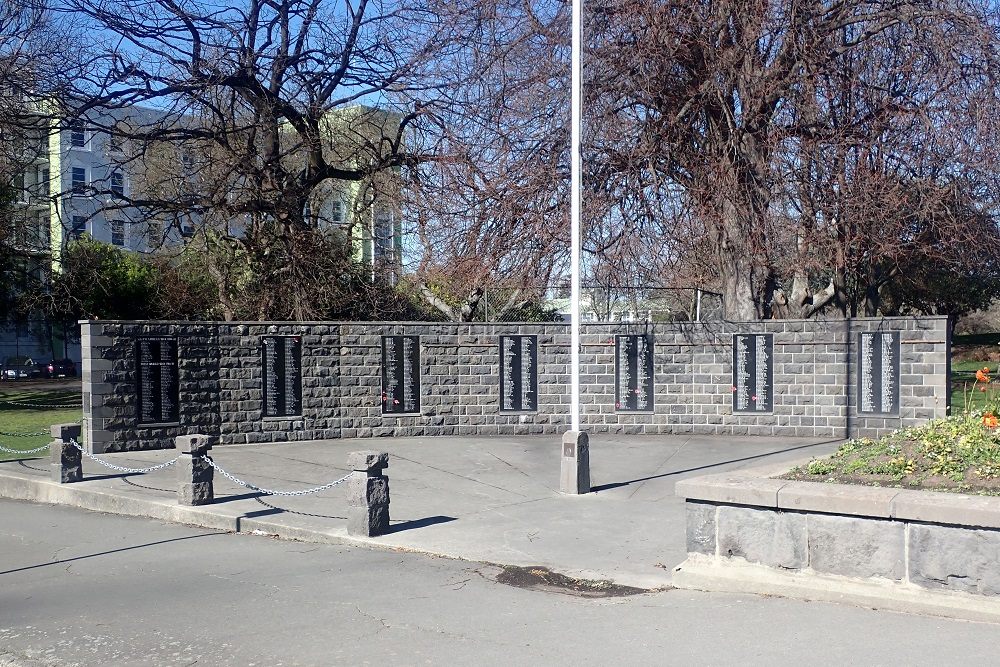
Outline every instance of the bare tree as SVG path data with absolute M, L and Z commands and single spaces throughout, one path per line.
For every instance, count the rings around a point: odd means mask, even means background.
M 996 68 L 995 7 L 973 2 L 928 2 L 888 1 L 840 3 L 732 0 L 713 2 L 619 0 L 592 5 L 588 105 L 595 113 L 590 135 L 600 186 L 607 192 L 629 188 L 640 203 L 629 207 L 648 234 L 661 209 L 694 223 L 670 234 L 677 261 L 711 252 L 711 280 L 724 295 L 727 316 L 738 320 L 778 315 L 811 316 L 832 305 L 845 314 L 856 309 L 858 291 L 878 290 L 879 275 L 864 276 L 865 254 L 877 254 L 881 272 L 901 265 L 918 237 L 907 232 L 918 218 L 952 230 L 936 237 L 968 238 L 969 215 L 924 215 L 908 194 L 964 186 L 981 213 L 994 205 L 993 192 L 973 186 L 994 171 Z M 939 257 L 946 247 L 939 243 L 934 246 Z
M 316 240 L 325 234 L 322 217 L 309 212 L 311 201 L 330 182 L 365 182 L 370 199 L 378 197 L 377 175 L 394 171 L 409 160 L 405 143 L 406 129 L 420 110 L 413 107 L 392 110 L 392 101 L 406 101 L 408 91 L 421 85 L 422 71 L 451 35 L 419 1 L 402 7 L 389 2 L 337 0 L 249 0 L 224 8 L 160 0 L 140 4 L 126 0 L 71 0 L 68 4 L 98 27 L 91 45 L 97 75 L 81 81 L 76 93 L 77 112 L 93 125 L 138 147 L 132 162 L 138 165 L 155 146 L 172 145 L 175 154 L 196 156 L 188 160 L 160 160 L 155 174 L 146 170 L 144 187 L 124 198 L 118 207 L 152 215 L 191 214 L 214 221 L 215 242 L 230 256 L 243 255 L 257 273 L 258 316 L 307 318 L 325 314 L 309 297 L 316 284 Z M 340 259 L 349 264 L 353 230 L 344 230 Z M 122 114 L 139 106 L 156 112 L 121 123 Z
M 425 102 L 428 112 L 418 122 L 414 138 L 420 146 L 423 160 L 407 171 L 404 211 L 416 242 L 411 250 L 416 260 L 413 278 L 424 300 L 451 321 L 465 321 L 486 315 L 486 299 L 493 294 L 488 306 L 490 318 L 502 317 L 504 313 L 539 297 L 538 287 L 545 285 L 564 258 L 567 246 L 568 70 L 568 7 L 563 3 L 547 1 L 524 3 L 517 0 L 489 0 L 466 6 L 440 2 L 434 13 L 465 37 L 438 61 L 434 74 L 436 99 Z

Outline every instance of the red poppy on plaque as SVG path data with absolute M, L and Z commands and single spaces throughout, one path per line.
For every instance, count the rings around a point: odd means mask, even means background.
M 638 388 L 634 390 L 634 392 L 637 396 L 638 395 L 640 394 L 640 390 Z
M 381 395 L 381 398 L 383 401 L 387 399 L 387 394 L 383 392 Z
M 757 395 L 752 395 L 751 398 L 752 400 L 756 401 L 757 399 Z
M 398 405 L 399 404 L 399 400 L 398 399 L 394 399 L 393 402 L 394 405 Z
M 298 342 L 300 341 L 300 337 L 299 336 L 296 336 L 292 337 L 292 339 L 294 342 Z
M 737 388 L 735 385 L 731 387 L 731 391 L 734 392 L 738 391 L 737 390 Z
M 620 401 L 615 403 L 615 408 L 618 409 L 621 407 Z

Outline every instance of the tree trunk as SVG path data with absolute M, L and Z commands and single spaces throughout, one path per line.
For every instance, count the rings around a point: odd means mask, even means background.
M 759 308 L 759 293 L 757 287 L 759 270 L 754 259 L 748 251 L 745 237 L 742 232 L 737 205 L 730 201 L 724 201 L 721 206 L 722 218 L 716 241 L 718 269 L 720 278 L 725 318 L 732 321 L 750 321 L 759 319 L 762 314 Z

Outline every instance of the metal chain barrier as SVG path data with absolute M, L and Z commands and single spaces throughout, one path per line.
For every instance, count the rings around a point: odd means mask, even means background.
M 12 432 L 0 431 L 0 436 L 13 437 L 30 437 L 45 436 L 50 434 L 45 431 L 23 432 Z
M 10 448 L 0 445 L 0 451 L 7 453 L 14 454 L 31 454 L 40 452 L 49 449 L 50 444 L 45 444 L 45 445 L 31 449 L 25 450 L 16 449 Z
M 33 403 L 29 402 L 17 402 L 5 400 L 0 400 L 0 403 L 11 406 L 17 407 L 36 408 L 59 409 L 69 409 L 79 407 L 83 404 L 77 402 L 66 404 Z
M 210 456 L 206 455 L 205 458 L 211 466 L 225 477 L 234 483 L 245 488 L 262 493 L 266 495 L 281 496 L 300 496 L 319 492 L 331 488 L 340 484 L 350 478 L 350 473 L 344 477 L 323 485 L 298 491 L 284 491 L 268 489 L 251 484 L 233 476 L 229 473 L 213 460 Z
M 84 450 L 80 444 L 75 441 L 75 439 L 71 439 L 70 443 L 82 453 L 86 457 L 110 469 L 122 472 L 133 474 L 148 473 L 168 467 L 176 463 L 179 458 L 179 456 L 169 461 L 146 468 L 137 469 L 119 466 L 107 462 Z

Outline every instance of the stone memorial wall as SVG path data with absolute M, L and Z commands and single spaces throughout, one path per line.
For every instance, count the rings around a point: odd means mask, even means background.
M 171 447 L 174 436 L 195 433 L 217 434 L 221 444 L 379 436 L 556 434 L 568 429 L 570 332 L 566 323 L 495 324 L 465 323 L 228 323 L 94 321 L 82 323 L 84 411 L 87 444 L 95 452 Z M 582 336 L 581 365 L 582 424 L 588 432 L 798 436 L 840 438 L 850 435 L 875 435 L 947 414 L 950 341 L 946 317 L 805 321 L 584 324 Z

